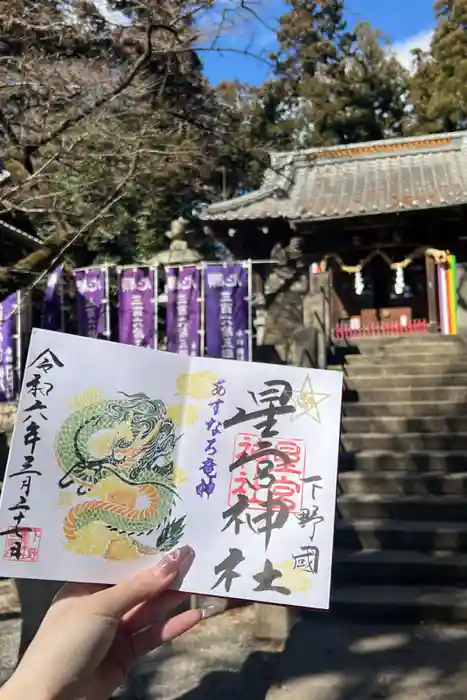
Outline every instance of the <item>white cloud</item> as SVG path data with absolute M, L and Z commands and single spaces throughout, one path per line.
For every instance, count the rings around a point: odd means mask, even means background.
M 107 0 L 94 0 L 94 4 L 101 13 L 106 20 L 110 23 L 119 26 L 128 26 L 131 22 L 127 16 L 120 12 L 111 10 L 108 5 Z
M 391 52 L 396 55 L 401 64 L 407 69 L 411 71 L 414 69 L 414 58 L 411 52 L 414 49 L 418 48 L 425 51 L 429 49 L 433 33 L 433 29 L 427 29 L 411 36 L 410 36 L 403 40 L 394 43 L 391 48 Z

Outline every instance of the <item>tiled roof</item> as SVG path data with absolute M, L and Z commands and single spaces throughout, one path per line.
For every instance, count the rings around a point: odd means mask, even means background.
M 42 241 L 35 235 L 25 231 L 0 218 L 0 231 L 6 231 L 7 234 L 13 237 L 27 241 L 27 242 L 36 246 L 40 245 Z M 0 158 L 0 184 L 1 184 L 10 178 L 11 174 L 4 165 L 2 158 Z
M 314 221 L 467 204 L 467 131 L 448 134 L 365 143 L 327 148 L 318 148 L 294 152 L 270 153 L 270 168 L 266 171 L 261 188 L 249 194 L 200 208 L 196 215 L 204 221 L 222 220 L 227 221 L 280 218 Z
M 0 231 L 4 230 L 7 234 L 18 239 L 25 241 L 35 246 L 39 246 L 42 242 L 40 238 L 17 227 L 0 219 Z

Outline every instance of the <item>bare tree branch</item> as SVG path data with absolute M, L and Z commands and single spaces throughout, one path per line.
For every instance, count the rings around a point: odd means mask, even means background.
M 121 27 L 113 17 L 105 17 L 90 1 L 86 3 L 72 1 L 56 6 L 46 0 L 0 0 L 0 139 L 4 136 L 5 152 L 1 154 L 13 178 L 0 185 L 0 215 L 28 217 L 44 241 L 40 249 L 13 264 L 8 260 L 1 269 L 0 280 L 5 281 L 13 268 L 18 273 L 47 267 L 68 243 L 84 263 L 95 256 L 145 250 L 158 243 L 166 220 L 190 210 L 210 190 L 219 152 L 233 137 L 229 130 L 231 120 L 217 94 L 204 78 L 199 56 L 207 52 L 230 53 L 269 63 L 264 56 L 255 54 L 250 45 L 251 35 L 232 41 L 228 34 L 256 19 L 257 6 L 241 0 L 220 1 L 148 0 L 133 1 L 131 20 Z

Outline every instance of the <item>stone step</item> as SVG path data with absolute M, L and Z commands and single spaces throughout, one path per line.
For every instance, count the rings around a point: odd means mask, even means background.
M 448 417 L 442 416 L 412 417 L 388 416 L 382 417 L 377 416 L 357 417 L 343 417 L 342 424 L 342 434 L 370 432 L 391 434 L 408 433 L 442 433 L 446 432 L 457 433 L 467 433 L 467 416 L 456 416 Z
M 369 359 L 378 358 L 389 358 L 392 360 L 395 358 L 408 358 L 416 355 L 420 355 L 426 357 L 442 357 L 447 360 L 450 359 L 465 356 L 466 348 L 465 344 L 454 344 L 415 343 L 408 345 L 400 344 L 390 345 L 364 344 L 345 351 L 344 355 L 347 361 L 351 357 L 358 355 L 363 356 Z
M 430 389 L 444 387 L 455 387 L 463 389 L 467 387 L 467 373 L 423 375 L 403 374 L 395 373 L 391 376 L 364 375 L 356 376 L 344 375 L 344 385 L 347 391 L 355 391 L 359 393 L 370 389 L 406 389 L 410 388 L 415 389 Z
M 467 522 L 422 521 L 383 520 L 363 519 L 349 522 L 341 520 L 336 521 L 334 545 L 336 550 L 346 550 L 355 551 L 380 549 L 385 550 L 405 549 L 428 553 L 443 551 L 467 553 Z
M 358 337 L 348 338 L 344 343 L 340 342 L 338 347 L 347 349 L 351 351 L 355 348 L 365 348 L 378 347 L 382 348 L 403 346 L 401 347 L 426 346 L 454 346 L 463 345 L 465 341 L 463 336 L 453 336 L 426 334 L 421 335 L 407 334 L 403 334 L 396 336 L 384 335 L 378 336 L 365 335 Z
M 446 373 L 450 376 L 456 376 L 460 374 L 467 374 L 467 359 L 459 358 L 453 362 L 442 362 L 441 357 L 439 362 L 425 362 L 421 359 L 409 364 L 408 359 L 401 362 L 398 358 L 392 363 L 382 363 L 370 361 L 362 356 L 355 356 L 355 361 L 350 363 L 332 367 L 343 371 L 345 375 L 353 379 L 358 379 L 361 377 L 395 377 L 411 375 L 419 377 L 428 375 L 432 376 L 441 374 L 443 377 Z M 361 361 L 356 362 L 357 358 L 361 357 Z
M 459 400 L 455 401 L 451 400 L 440 400 L 436 399 L 432 390 L 429 400 L 416 400 L 410 401 L 397 400 L 397 391 L 395 392 L 390 392 L 390 399 L 375 401 L 365 401 L 344 403 L 342 411 L 344 417 L 367 417 L 375 419 L 380 416 L 405 417 L 431 417 L 436 416 L 445 417 L 459 417 L 465 415 L 466 401 Z
M 411 367 L 415 365 L 423 363 L 429 365 L 438 359 L 440 366 L 452 366 L 465 365 L 466 361 L 466 354 L 464 349 L 463 352 L 449 353 L 444 353 L 441 351 L 428 351 L 424 353 L 416 352 L 407 353 L 402 357 L 398 354 L 390 354 L 386 353 L 374 354 L 346 354 L 344 358 L 339 360 L 338 364 L 349 367 L 372 366 L 376 367 L 383 366 L 407 366 Z
M 461 356 L 465 351 L 465 347 L 464 343 L 439 343 L 434 342 L 428 343 L 418 341 L 410 343 L 361 343 L 357 345 L 348 346 L 344 349 L 342 348 L 336 353 L 336 357 L 349 357 L 353 355 L 364 355 L 367 357 L 387 357 L 417 355 L 425 355 Z
M 464 472 L 467 467 L 467 452 L 443 451 L 417 452 L 377 451 L 366 450 L 357 454 L 343 452 L 339 453 L 339 472 L 364 472 L 379 473 L 385 471 L 393 472 L 397 471 L 409 473 L 437 472 L 452 473 Z
M 467 582 L 467 554 L 461 554 L 444 551 L 431 554 L 408 550 L 388 550 L 384 551 L 376 549 L 358 552 L 335 552 L 333 559 L 333 569 L 332 574 L 334 586 L 340 583 L 351 584 L 397 584 L 450 585 Z
M 402 496 L 363 494 L 345 494 L 337 498 L 337 508 L 338 514 L 343 520 L 362 519 L 430 520 L 435 522 L 439 520 L 448 521 L 467 520 L 467 498 L 452 496 Z
M 351 495 L 366 494 L 371 494 L 387 496 L 410 496 L 414 495 L 423 496 L 433 495 L 438 496 L 446 495 L 467 497 L 467 472 L 462 472 L 447 474 L 442 472 L 422 473 L 405 473 L 401 471 L 391 471 L 370 473 L 360 472 L 348 472 L 340 473 L 338 477 L 339 487 L 343 493 Z M 465 465 L 467 469 L 467 460 Z
M 353 390 L 345 390 L 343 394 L 343 400 L 347 403 L 357 402 L 368 403 L 413 402 L 424 402 L 432 400 L 443 401 L 467 402 L 467 386 L 457 386 L 444 386 L 433 388 L 421 388 L 415 387 L 375 389 L 369 388 L 361 389 L 357 391 Z
M 418 585 L 397 586 L 393 585 L 369 586 L 357 585 L 355 586 L 337 586 L 333 589 L 331 597 L 331 610 L 343 615 L 358 619 L 370 619 L 374 621 L 388 620 L 394 622 L 401 619 L 405 622 L 420 620 L 427 622 L 467 622 L 467 593 L 463 587 Z
M 360 452 L 365 450 L 376 451 L 391 450 L 401 452 L 427 451 L 431 450 L 440 451 L 467 451 L 467 433 L 400 433 L 395 435 L 367 432 L 358 434 L 351 433 L 341 434 L 341 444 L 346 452 Z
M 418 334 L 408 333 L 406 334 L 400 334 L 396 336 L 364 336 L 357 338 L 351 338 L 347 340 L 346 347 L 366 345 L 377 345 L 381 346 L 392 345 L 408 345 L 424 343 L 453 345 L 463 344 L 464 340 L 462 336 L 456 336 L 430 333 Z

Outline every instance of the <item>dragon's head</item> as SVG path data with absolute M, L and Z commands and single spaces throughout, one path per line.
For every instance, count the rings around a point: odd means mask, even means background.
M 115 424 L 107 431 L 108 437 L 104 469 L 120 477 L 123 481 L 136 484 L 156 482 L 171 482 L 173 474 L 173 456 L 176 440 L 174 423 L 167 414 L 165 406 L 162 401 L 149 399 L 145 394 L 128 395 L 122 400 L 109 402 L 105 418 L 115 418 Z

